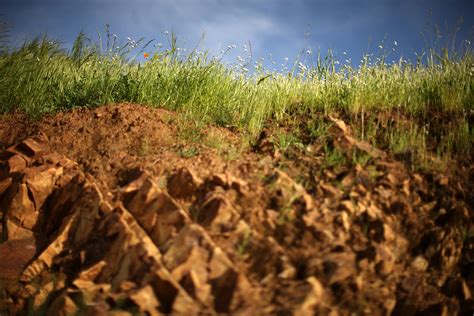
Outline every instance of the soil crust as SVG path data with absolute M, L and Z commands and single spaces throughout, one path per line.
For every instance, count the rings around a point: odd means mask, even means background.
M 365 314 L 372 315 L 471 315 L 474 311 L 474 228 L 473 201 L 474 172 L 471 166 L 453 173 L 464 177 L 414 172 L 388 154 L 354 138 L 348 124 L 331 117 L 333 143 L 344 152 L 362 151 L 371 158 L 365 166 L 354 164 L 327 167 L 321 148 L 308 146 L 305 151 L 282 153 L 272 147 L 265 133 L 252 148 L 241 148 L 238 135 L 226 129 L 211 126 L 199 131 L 175 113 L 132 104 L 119 104 L 90 109 L 77 109 L 31 121 L 20 113 L 0 117 L 0 292 L 0 314 L 43 313 L 49 315 L 110 313 L 150 314 L 333 315 Z

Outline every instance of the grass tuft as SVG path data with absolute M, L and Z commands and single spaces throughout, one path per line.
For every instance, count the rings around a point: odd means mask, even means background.
M 321 117 L 335 113 L 349 119 L 358 137 L 399 155 L 404 155 L 415 161 L 428 161 L 432 155 L 443 161 L 472 154 L 474 130 L 472 125 L 474 112 L 474 61 L 471 43 L 466 40 L 456 52 L 447 48 L 431 49 L 418 55 L 415 63 L 402 59 L 387 65 L 387 54 L 365 55 L 357 67 L 347 62 L 342 64 L 330 50 L 324 58 L 319 52 L 312 60 L 297 60 L 292 69 L 285 68 L 280 72 L 267 69 L 258 61 L 253 72 L 248 70 L 248 64 L 240 63 L 230 67 L 223 64 L 219 58 L 195 49 L 187 53 L 178 47 L 176 35 L 170 34 L 168 49 L 158 46 L 152 49 L 152 41 L 120 41 L 106 27 L 106 35 L 95 42 L 80 31 L 70 52 L 62 48 L 60 43 L 43 36 L 25 42 L 20 47 L 8 48 L 3 40 L 0 47 L 0 114 L 21 111 L 36 119 L 45 114 L 78 107 L 94 107 L 108 103 L 131 102 L 183 112 L 199 125 L 209 123 L 232 128 L 245 134 L 251 139 L 257 137 L 263 128 L 284 124 L 295 128 L 303 123 L 308 133 L 295 137 L 296 132 L 275 135 L 276 142 L 283 151 L 294 145 L 303 146 L 324 136 L 327 126 L 321 123 Z M 338 153 L 334 152 L 328 154 L 332 165 L 339 163 Z M 143 54 L 147 58 L 143 63 L 137 61 Z M 190 132 L 191 139 L 200 136 Z

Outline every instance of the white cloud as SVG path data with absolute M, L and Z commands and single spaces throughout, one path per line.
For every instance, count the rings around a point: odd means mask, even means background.
M 177 0 L 175 1 L 162 1 L 142 10 L 143 18 L 154 16 L 152 19 L 158 23 L 162 23 L 183 35 L 188 42 L 198 40 L 205 32 L 205 46 L 212 50 L 216 50 L 220 47 L 225 47 L 230 43 L 243 44 L 249 41 L 256 45 L 254 49 L 259 49 L 262 39 L 266 37 L 281 34 L 282 30 L 272 16 L 263 13 L 257 10 L 251 1 L 251 5 L 240 2 L 225 2 L 218 0 L 193 1 L 189 0 Z
M 211 49 L 217 49 L 226 45 L 230 42 L 236 43 L 241 45 L 250 41 L 255 50 L 259 50 L 264 38 L 270 36 L 280 33 L 278 26 L 273 20 L 264 16 L 253 14 L 254 15 L 249 15 L 231 16 L 233 15 L 222 16 L 216 19 L 201 22 L 199 27 L 201 31 L 206 33 L 206 38 L 205 43 Z

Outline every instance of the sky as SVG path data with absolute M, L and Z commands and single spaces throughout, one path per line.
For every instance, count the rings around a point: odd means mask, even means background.
M 10 42 L 15 45 L 42 33 L 47 33 L 50 38 L 61 40 L 66 48 L 70 48 L 80 30 L 97 39 L 97 32 L 104 33 L 106 23 L 111 26 L 109 31 L 125 41 L 128 36 L 135 41 L 142 37 L 148 40 L 154 39 L 154 44 L 166 44 L 172 31 L 178 36 L 178 46 L 191 50 L 200 42 L 200 50 L 206 49 L 216 55 L 229 46 L 236 45 L 226 55 L 225 60 L 234 60 L 238 55 L 244 58 L 252 51 L 252 60 L 264 58 L 266 65 L 277 68 L 288 58 L 291 62 L 302 52 L 305 59 L 313 60 L 319 50 L 324 56 L 330 48 L 340 60 L 350 59 L 354 63 L 359 61 L 364 53 L 378 53 L 386 49 L 390 59 L 397 60 L 402 56 L 412 58 L 415 52 L 421 52 L 428 42 L 433 42 L 433 26 L 438 25 L 441 31 L 440 43 L 450 39 L 458 21 L 462 18 L 461 29 L 455 33 L 458 45 L 465 40 L 472 40 L 474 28 L 474 1 L 404 0 L 250 0 L 56 0 L 0 0 L 0 20 L 7 22 L 10 27 Z

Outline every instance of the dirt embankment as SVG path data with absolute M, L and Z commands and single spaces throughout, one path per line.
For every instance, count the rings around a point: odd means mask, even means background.
M 42 312 L 49 315 L 69 313 L 128 313 L 219 314 L 333 315 L 366 314 L 372 315 L 469 314 L 474 310 L 474 223 L 472 194 L 466 182 L 438 174 L 426 175 L 411 172 L 387 154 L 354 139 L 345 123 L 335 119 L 331 132 L 335 144 L 347 152 L 356 148 L 372 157 L 370 165 L 325 169 L 318 151 L 283 162 L 280 154 L 244 151 L 236 155 L 228 154 L 239 141 L 230 131 L 210 127 L 204 134 L 219 135 L 220 145 L 192 144 L 183 141 L 181 123 L 173 113 L 126 104 L 63 113 L 32 123 L 18 114 L 0 119 L 0 139 L 3 148 L 0 158 L 1 242 L 0 247 L 1 313 Z M 225 141 L 229 152 L 216 149 Z

